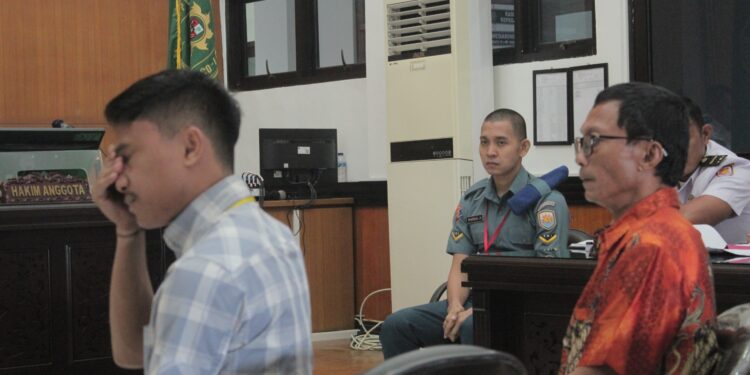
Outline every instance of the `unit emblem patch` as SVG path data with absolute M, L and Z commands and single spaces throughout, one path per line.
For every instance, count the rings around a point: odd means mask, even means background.
M 546 230 L 551 230 L 555 228 L 556 224 L 556 217 L 554 211 L 550 210 L 543 210 L 538 212 L 538 216 L 537 221 L 540 227 Z
M 716 174 L 717 177 L 726 176 L 732 176 L 733 174 L 733 164 L 729 164 L 721 168 Z

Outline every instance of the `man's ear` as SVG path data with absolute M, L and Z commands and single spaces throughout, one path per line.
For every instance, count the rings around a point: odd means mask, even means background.
M 666 152 L 660 142 L 656 141 L 650 141 L 646 147 L 642 161 L 644 169 L 655 169 L 664 158 Z
M 704 144 L 707 144 L 710 139 L 711 139 L 713 131 L 713 127 L 712 125 L 707 123 L 702 126 L 700 130 L 700 137 Z
M 205 151 L 207 139 L 202 130 L 196 126 L 190 125 L 183 129 L 181 137 L 182 137 L 183 147 L 184 152 L 183 159 L 186 166 L 193 166 L 199 161 Z
M 519 155 L 522 157 L 526 156 L 526 155 L 530 149 L 531 144 L 527 137 L 520 142 L 519 151 Z

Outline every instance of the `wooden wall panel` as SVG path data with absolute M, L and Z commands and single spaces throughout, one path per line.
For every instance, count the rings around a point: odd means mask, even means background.
M 113 0 L 64 0 L 54 1 L 32 0 L 4 0 L 0 12 L 0 32 L 3 37 L 3 47 L 0 51 L 0 79 L 3 83 L 3 89 L 0 93 L 0 125 L 48 126 L 53 119 L 62 118 L 68 123 L 85 126 L 103 126 L 105 122 L 102 112 L 107 101 L 137 79 L 165 68 L 166 56 L 168 10 L 166 1 L 138 0 L 125 1 Z
M 265 201 L 263 209 L 270 215 L 290 228 L 298 226 L 302 229 L 299 234 L 300 246 L 304 255 L 310 293 L 313 332 L 322 332 L 349 329 L 354 327 L 355 300 L 354 261 L 354 238 L 352 198 L 319 199 L 310 207 L 291 211 L 295 207 L 308 203 L 304 200 Z
M 364 298 L 370 293 L 383 288 L 390 288 L 390 272 L 388 214 L 387 207 L 360 207 L 355 209 L 355 284 L 356 302 L 355 306 L 357 313 Z M 363 312 L 365 319 L 383 320 L 392 310 L 390 292 L 385 291 L 371 296 L 366 302 Z
M 570 228 L 579 229 L 584 231 L 590 234 L 594 234 L 598 229 L 603 227 L 612 220 L 611 214 L 605 209 L 599 206 L 593 205 L 570 205 L 569 209 L 571 217 Z
M 104 107 L 109 100 L 138 79 L 166 68 L 168 31 L 168 1 L 140 0 L 3 0 L 0 9 L 0 33 L 3 37 L 3 45 L 0 49 L 0 80 L 3 84 L 0 93 L 0 127 L 49 127 L 52 121 L 59 118 L 77 127 L 107 127 L 103 114 Z M 220 0 L 211 0 L 214 13 L 214 29 L 219 66 L 219 78 L 223 82 L 223 61 L 221 45 Z M 116 140 L 108 131 L 102 143 L 102 148 Z
M 352 207 L 332 207 L 318 208 L 314 207 L 301 210 L 303 224 L 300 241 L 305 254 L 305 260 L 308 276 L 311 303 L 313 332 L 320 332 L 350 329 L 354 326 L 353 320 L 354 312 L 354 257 L 352 246 L 353 242 Z

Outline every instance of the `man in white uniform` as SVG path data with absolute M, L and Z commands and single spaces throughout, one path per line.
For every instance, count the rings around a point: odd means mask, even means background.
M 747 241 L 747 235 L 750 230 L 750 161 L 740 157 L 726 148 L 711 140 L 712 126 L 704 123 L 700 108 L 689 99 L 685 98 L 689 111 L 690 122 L 689 127 L 690 139 L 684 175 L 678 186 L 682 214 L 694 224 L 708 224 L 714 226 L 727 243 L 743 243 Z

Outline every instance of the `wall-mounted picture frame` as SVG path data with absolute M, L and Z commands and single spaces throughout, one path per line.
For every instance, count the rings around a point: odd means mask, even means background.
M 608 65 L 603 63 L 559 69 L 539 70 L 533 72 L 534 130 L 534 145 L 570 145 L 573 141 L 575 129 L 580 127 L 593 105 L 596 95 L 608 86 Z
M 607 64 L 596 64 L 571 68 L 571 82 L 572 122 L 574 133 L 580 128 L 589 112 L 592 108 L 597 95 L 608 86 L 608 69 Z
M 569 124 L 569 102 L 568 93 L 569 89 L 568 74 L 568 69 L 554 69 L 550 70 L 533 71 L 534 97 L 534 145 L 566 145 L 572 143 L 572 134 Z

